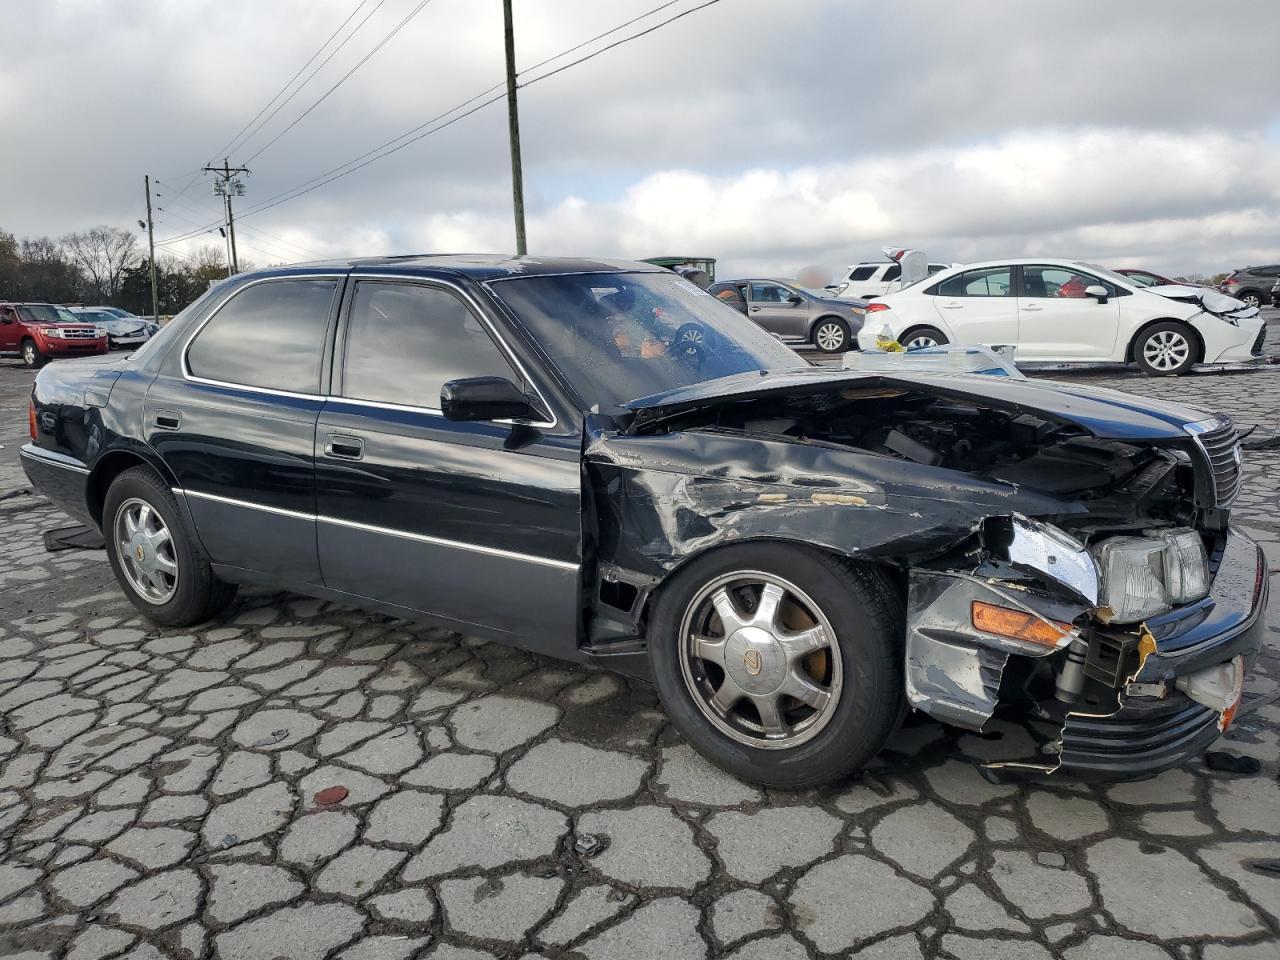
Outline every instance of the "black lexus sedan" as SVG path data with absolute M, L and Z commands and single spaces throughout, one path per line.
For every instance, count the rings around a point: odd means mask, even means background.
M 33 484 L 67 511 L 101 528 L 121 588 L 153 622 L 184 627 L 218 615 L 242 583 L 273 584 L 652 679 L 677 727 L 707 757 L 745 779 L 791 787 L 836 780 L 871 760 L 910 708 L 979 731 L 994 716 L 1025 719 L 1039 742 L 1035 755 L 991 766 L 992 775 L 1146 776 L 1202 751 L 1237 715 L 1267 596 L 1261 551 L 1229 522 L 1242 471 L 1237 433 L 1227 418 L 1102 390 L 986 376 L 815 368 L 716 298 L 673 273 L 638 262 L 427 255 L 323 263 L 251 273 L 217 285 L 133 355 L 74 360 L 44 369 L 35 382 L 24 465 Z

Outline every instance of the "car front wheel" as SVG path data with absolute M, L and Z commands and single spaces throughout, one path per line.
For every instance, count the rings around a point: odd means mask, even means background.
M 841 319 L 829 317 L 819 320 L 814 327 L 812 337 L 814 345 L 823 353 L 839 353 L 844 352 L 848 349 L 850 341 L 850 334 L 848 326 Z
M 1177 321 L 1164 321 L 1153 325 L 1142 332 L 1135 343 L 1134 356 L 1138 365 L 1145 373 L 1155 376 L 1171 376 L 1187 372 L 1197 362 L 1197 350 L 1194 336 L 1187 325 Z
M 195 537 L 188 531 L 171 491 L 150 468 L 138 466 L 122 472 L 109 487 L 103 507 L 103 531 L 110 563 L 118 582 L 134 606 L 155 623 L 170 626 L 189 626 L 204 622 L 225 608 L 235 596 L 236 588 L 217 579 Z
M 800 547 L 753 543 L 724 548 L 690 563 L 667 582 L 658 596 L 648 638 L 649 657 L 659 695 L 677 728 L 701 754 L 738 777 L 772 787 L 803 788 L 842 779 L 865 765 L 879 751 L 900 717 L 903 693 L 900 604 L 883 572 Z
M 22 359 L 25 366 L 32 369 L 39 368 L 45 363 L 46 359 L 44 355 L 39 349 L 34 340 L 28 338 L 23 341 L 21 351 Z

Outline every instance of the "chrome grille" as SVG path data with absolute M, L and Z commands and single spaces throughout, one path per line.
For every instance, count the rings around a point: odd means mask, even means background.
M 61 328 L 61 336 L 65 339 L 97 339 L 97 334 L 95 329 L 91 327 L 85 328 L 82 327 L 70 328 Z
M 1242 464 L 1238 434 L 1230 418 L 1223 415 L 1212 419 L 1187 425 L 1187 429 L 1194 437 L 1210 468 L 1212 478 L 1215 506 L 1228 507 L 1238 494 L 1241 482 Z

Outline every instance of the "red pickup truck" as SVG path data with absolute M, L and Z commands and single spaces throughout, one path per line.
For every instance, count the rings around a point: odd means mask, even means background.
M 91 323 L 77 322 L 73 314 L 63 308 L 47 303 L 0 303 L 0 355 L 18 355 L 27 367 L 34 368 L 42 366 L 47 360 L 53 358 L 107 353 L 110 349 L 107 329 Z

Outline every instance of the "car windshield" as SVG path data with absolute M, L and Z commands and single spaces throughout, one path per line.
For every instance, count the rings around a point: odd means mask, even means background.
M 784 369 L 807 366 L 797 354 L 733 309 L 689 281 L 670 273 L 591 273 L 491 280 L 489 288 L 520 320 L 556 366 L 562 371 L 592 410 L 614 413 L 628 401 L 700 382 L 755 371 Z
M 63 316 L 65 312 L 50 304 L 27 304 L 18 307 L 18 311 L 28 323 L 48 323 L 52 324 L 70 322 L 75 322 L 75 318 L 69 315 Z

